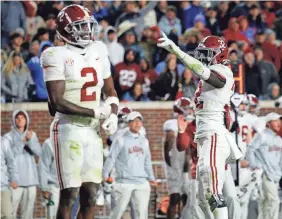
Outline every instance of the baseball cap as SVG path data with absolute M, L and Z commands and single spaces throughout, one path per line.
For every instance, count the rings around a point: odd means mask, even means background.
M 134 119 L 139 118 L 143 121 L 144 119 L 140 112 L 134 111 L 130 113 L 129 113 L 127 117 L 127 122 L 133 121 Z
M 281 115 L 280 115 L 276 113 L 270 113 L 266 115 L 265 118 L 265 122 L 267 123 L 271 121 L 277 120 L 281 118 Z

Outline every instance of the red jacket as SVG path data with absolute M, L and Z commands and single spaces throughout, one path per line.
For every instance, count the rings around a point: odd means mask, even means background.
M 192 160 L 191 171 L 191 175 L 192 179 L 196 179 L 196 168 L 198 160 L 197 151 L 197 145 L 194 141 L 194 135 L 196 131 L 196 125 L 194 120 L 193 122 L 189 123 L 184 133 L 178 133 L 177 138 L 177 147 L 179 151 L 190 148 L 191 156 Z
M 275 45 L 268 42 L 264 42 L 262 45 L 262 47 L 264 54 L 264 59 L 271 62 L 275 65 L 278 72 L 279 72 L 281 65 L 280 59 L 280 55 L 278 49 Z

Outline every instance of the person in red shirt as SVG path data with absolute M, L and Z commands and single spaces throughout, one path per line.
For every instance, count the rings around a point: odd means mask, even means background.
M 115 87 L 119 97 L 120 98 L 124 93 L 132 88 L 135 82 L 139 82 L 142 83 L 143 79 L 142 72 L 141 74 L 140 68 L 136 61 L 136 54 L 134 50 L 133 49 L 129 49 L 125 51 L 124 58 L 124 62 L 120 63 L 115 66 L 115 72 L 114 79 Z
M 270 1 L 265 1 L 264 3 L 263 1 L 264 10 L 263 8 L 262 13 L 263 17 L 269 28 L 273 28 L 273 24 L 276 19 L 276 15 L 275 14 L 272 10 L 274 7 L 274 2 Z
M 264 59 L 273 63 L 275 66 L 278 72 L 279 72 L 281 65 L 279 52 L 277 47 L 276 46 L 276 45 L 266 41 L 266 32 L 264 31 L 259 31 L 256 35 L 255 42 L 255 46 L 261 47 L 263 50 L 264 55 Z
M 150 94 L 151 89 L 151 85 L 155 84 L 156 81 L 158 77 L 158 75 L 153 68 L 150 68 L 150 65 L 148 60 L 144 58 L 141 58 L 139 65 L 140 65 L 140 69 L 143 77 L 142 87 L 143 89 L 143 93 L 146 97 L 147 96 Z
M 227 29 L 223 31 L 224 37 L 227 43 L 230 40 L 239 41 L 243 41 L 244 43 L 249 45 L 249 43 L 250 43 L 248 39 L 245 35 L 240 32 L 239 25 L 236 18 L 231 18 L 229 21 Z

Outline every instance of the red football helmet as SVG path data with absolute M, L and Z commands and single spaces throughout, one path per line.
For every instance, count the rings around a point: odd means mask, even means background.
M 126 119 L 128 115 L 129 114 L 133 111 L 129 108 L 127 107 L 123 107 L 119 110 L 118 115 L 118 123 L 126 123 Z
M 201 41 L 198 46 L 195 50 L 194 54 L 196 59 L 197 59 L 207 66 L 217 64 L 221 64 L 228 61 L 228 50 L 227 46 L 224 41 L 224 40 L 219 37 L 215 36 L 208 36 L 201 40 Z
M 95 35 L 98 31 L 98 24 L 88 9 L 80 5 L 72 4 L 62 9 L 58 15 L 56 21 L 56 27 L 58 36 L 64 41 L 70 44 L 77 45 L 84 47 L 94 40 Z
M 177 99 L 174 103 L 173 109 L 174 113 L 180 114 L 184 116 L 186 120 L 193 121 L 195 118 L 193 109 L 193 105 L 190 99 L 185 97 L 180 97 L 182 98 Z
M 258 115 L 259 113 L 259 99 L 255 96 L 257 95 L 252 94 L 248 94 L 247 96 L 248 102 L 248 111 L 249 113 Z

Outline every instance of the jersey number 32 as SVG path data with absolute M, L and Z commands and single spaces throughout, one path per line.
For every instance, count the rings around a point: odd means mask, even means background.
M 98 79 L 96 70 L 92 67 L 86 67 L 81 70 L 81 77 L 86 77 L 88 73 L 93 75 L 93 80 L 85 82 L 82 87 L 81 90 L 81 96 L 80 100 L 81 102 L 88 101 L 95 101 L 96 99 L 96 93 L 95 91 L 90 94 L 87 94 L 87 88 L 95 86 L 98 84 Z

